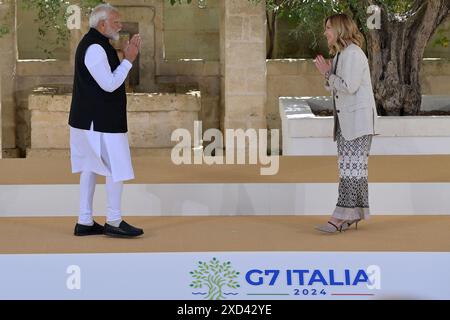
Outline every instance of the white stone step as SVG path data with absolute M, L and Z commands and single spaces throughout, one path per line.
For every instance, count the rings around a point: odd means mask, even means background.
M 122 210 L 125 215 L 138 216 L 188 216 L 229 215 L 326 215 L 332 212 L 336 203 L 338 185 L 334 183 L 289 183 L 235 184 L 223 183 L 183 184 L 128 184 L 124 186 Z M 369 189 L 371 213 L 375 215 L 450 215 L 450 183 L 370 183 Z M 69 185 L 0 185 L 0 217 L 39 216 L 74 216 L 78 213 L 79 186 L 74 183 Z M 104 185 L 97 185 L 94 201 L 94 211 L 96 215 L 105 216 L 106 208 L 106 194 Z
M 271 176 L 261 175 L 259 165 L 240 165 L 230 164 L 209 166 L 205 164 L 174 165 L 168 157 L 134 157 L 133 162 L 136 179 L 125 184 L 123 198 L 123 212 L 127 215 L 145 216 L 184 215 L 326 215 L 332 212 L 337 201 L 338 177 L 336 157 L 279 157 L 278 174 Z M 369 189 L 371 212 L 376 215 L 450 215 L 450 156 L 374 156 L 369 159 Z M 0 216 L 72 216 L 78 213 L 79 174 L 71 174 L 69 159 L 5 159 L 0 161 Z M 103 216 L 106 210 L 106 195 L 104 187 L 104 178 L 99 178 L 95 199 L 95 213 Z

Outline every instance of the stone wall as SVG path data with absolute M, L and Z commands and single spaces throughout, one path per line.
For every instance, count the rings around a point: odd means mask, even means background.
M 189 5 L 171 5 L 165 0 L 116 0 L 110 2 L 119 6 L 131 3 L 138 6 L 159 3 L 164 13 L 164 31 L 161 14 L 157 16 L 155 22 L 155 44 L 154 67 L 152 74 L 156 79 L 156 91 L 173 92 L 172 87 L 198 88 L 201 92 L 201 107 L 198 118 L 203 121 L 203 129 L 214 128 L 281 128 L 278 110 L 278 96 L 326 95 L 321 77 L 310 60 L 265 60 L 265 16 L 263 3 L 256 7 L 247 0 L 208 0 L 206 9 L 200 9 L 196 0 Z M 12 32 L 0 38 L 0 73 L 2 82 L 1 91 L 2 147 L 8 151 L 25 150 L 31 146 L 30 120 L 31 116 L 28 106 L 28 96 L 35 87 L 46 85 L 68 87 L 72 85 L 73 70 L 72 61 L 61 60 L 55 61 L 47 60 L 43 61 L 20 60 L 16 63 L 17 53 L 15 45 L 14 20 L 14 6 L 9 5 L 12 1 L 2 1 L 0 5 L 0 19 L 9 25 Z M 448 94 L 450 90 L 450 62 L 445 60 L 426 60 L 422 77 L 424 94 Z M 26 21 L 21 21 L 19 29 L 22 35 L 20 41 L 34 41 L 27 32 Z M 72 54 L 77 44 L 74 40 L 68 47 Z
M 31 143 L 30 139 L 31 135 L 31 115 L 28 103 L 29 96 L 35 88 L 41 87 L 57 87 L 66 92 L 71 89 L 73 81 L 73 70 L 69 63 L 65 61 L 18 61 L 17 66 L 16 89 L 15 93 L 16 107 L 16 147 L 22 151 L 22 156 L 25 156 L 25 151 L 30 147 Z
M 203 123 L 203 131 L 212 128 L 219 128 L 220 124 L 220 88 L 219 63 L 212 61 L 164 61 L 157 64 L 157 74 L 156 79 L 161 91 L 174 91 L 171 87 L 175 85 L 196 86 L 201 93 L 201 109 L 199 113 L 199 118 Z
M 160 155 L 164 150 L 166 155 L 170 154 L 172 148 L 176 143 L 171 140 L 171 134 L 175 129 L 182 128 L 189 130 L 192 138 L 194 134 L 194 121 L 198 120 L 198 114 L 200 110 L 200 94 L 197 90 L 184 94 L 148 94 L 138 93 L 128 94 L 128 136 L 131 148 L 139 153 L 151 153 L 156 149 Z M 30 146 L 27 151 L 27 157 L 68 155 L 69 143 L 69 128 L 67 124 L 70 108 L 71 94 L 54 94 L 54 92 L 42 90 L 41 92 L 37 91 L 30 95 L 28 104 L 30 112 L 31 125 L 30 140 Z
M 203 59 L 209 61 L 218 61 L 220 57 L 219 47 L 219 40 L 220 0 L 209 0 L 205 1 L 206 7 L 203 8 L 199 7 L 199 2 L 195 0 L 190 4 L 177 4 L 173 6 L 166 0 L 164 3 L 164 35 L 165 59 L 170 60 L 175 60 L 188 58 L 191 59 Z
M 1 93 L 1 103 L 2 135 L 1 133 L 2 147 L 4 149 L 10 149 L 14 154 L 16 150 L 16 140 L 15 136 L 16 124 L 14 93 L 15 89 L 14 87 L 16 52 L 16 37 L 14 21 L 15 11 L 15 7 L 13 1 L 0 1 L 0 18 L 1 24 L 9 29 L 8 33 L 0 37 L 0 61 Z
M 425 50 L 424 55 L 425 58 L 439 58 L 450 59 L 450 43 L 447 43 L 447 46 L 435 45 L 436 40 L 441 37 L 445 37 L 449 42 L 450 36 L 450 18 L 448 18 L 447 21 L 442 24 L 437 30 L 435 34 L 429 42 L 429 43 Z
M 316 69 L 311 59 L 283 59 L 281 60 L 268 60 L 267 65 L 267 93 L 268 97 L 267 104 L 267 122 L 269 128 L 281 128 L 281 122 L 279 112 L 279 105 L 278 98 L 282 96 L 326 96 L 330 94 L 323 87 L 324 82 L 322 77 Z M 444 59 L 424 59 L 421 78 L 422 84 L 422 93 L 425 95 L 450 95 L 450 60 Z
M 199 1 L 195 0 L 190 4 L 177 4 L 173 6 L 168 1 L 164 1 L 164 55 L 163 60 L 157 61 L 156 79 L 159 89 L 163 90 L 174 85 L 197 85 L 201 93 L 201 107 L 199 118 L 203 124 L 203 130 L 220 127 L 220 105 L 219 32 L 220 0 L 205 0 L 206 7 L 201 7 Z
M 328 95 L 328 93 L 323 87 L 323 77 L 317 71 L 312 61 L 303 59 L 286 59 L 282 60 L 268 60 L 267 65 L 267 124 L 270 129 L 281 129 L 281 121 L 278 109 L 278 98 L 281 96 L 317 96 Z
M 317 72 L 311 60 L 291 60 L 267 60 L 267 127 L 272 128 L 282 128 L 278 111 L 278 96 L 317 96 L 329 94 L 323 88 L 323 79 Z M 203 129 L 220 128 L 220 86 L 219 63 L 210 61 L 167 61 L 157 64 L 157 82 L 163 87 L 173 83 L 190 85 L 198 82 L 198 87 L 202 94 L 201 101 L 201 109 L 199 113 L 199 119 L 203 121 Z M 72 86 L 72 69 L 67 63 L 52 61 L 41 62 L 37 61 L 22 61 L 17 64 L 17 89 L 16 93 L 17 109 L 17 140 L 18 146 L 25 149 L 30 147 L 30 116 L 27 103 L 28 96 L 34 88 L 40 85 L 62 85 Z M 444 60 L 425 60 L 422 78 L 422 87 L 425 94 L 448 94 L 450 90 L 450 61 Z M 16 139 L 9 136 L 9 140 Z
M 2 109 L 2 103 L 1 99 L 2 93 L 2 78 L 0 75 L 0 128 L 2 128 L 2 117 L 1 113 Z M 2 147 L 2 130 L 0 130 L 0 158 L 1 160 L 3 156 Z
M 450 59 L 425 59 L 423 65 L 421 76 L 422 93 L 426 95 L 450 95 Z
M 261 1 L 257 6 L 248 1 L 236 0 L 223 0 L 221 10 L 221 101 L 222 112 L 221 117 L 221 129 L 252 129 L 266 128 L 266 53 L 266 39 L 265 34 L 266 30 L 265 1 Z

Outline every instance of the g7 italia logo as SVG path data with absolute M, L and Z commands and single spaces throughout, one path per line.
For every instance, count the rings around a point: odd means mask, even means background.
M 200 295 L 204 296 L 204 299 L 215 300 L 219 300 L 226 299 L 226 296 L 233 295 L 237 295 L 238 293 L 232 290 L 240 287 L 239 283 L 235 280 L 239 275 L 240 273 L 232 269 L 231 261 L 221 263 L 215 256 L 213 259 L 208 262 L 199 261 L 197 264 L 197 269 L 190 272 L 193 279 L 190 285 L 191 288 L 196 289 L 203 289 L 191 293 L 194 295 Z

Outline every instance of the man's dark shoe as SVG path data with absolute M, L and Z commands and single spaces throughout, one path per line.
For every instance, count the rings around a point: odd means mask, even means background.
M 94 222 L 93 226 L 88 226 L 80 224 L 77 223 L 74 230 L 74 235 L 76 236 L 80 236 L 99 235 L 104 234 L 104 227 L 94 221 Z
M 134 227 L 130 225 L 124 221 L 122 221 L 119 226 L 120 227 L 115 227 L 106 223 L 105 222 L 104 230 L 104 234 L 108 236 L 115 237 L 120 237 L 124 238 L 135 237 L 142 235 L 144 233 L 142 229 Z

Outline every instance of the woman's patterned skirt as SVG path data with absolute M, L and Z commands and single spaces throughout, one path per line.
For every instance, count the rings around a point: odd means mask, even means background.
M 338 163 L 340 180 L 339 183 L 339 195 L 337 204 L 333 214 L 334 218 L 345 220 L 367 219 L 370 215 L 369 206 L 368 183 L 368 161 L 372 140 L 372 135 L 366 135 L 350 141 L 345 140 L 341 132 L 339 125 L 339 121 L 337 121 L 337 129 L 336 134 L 338 154 Z

